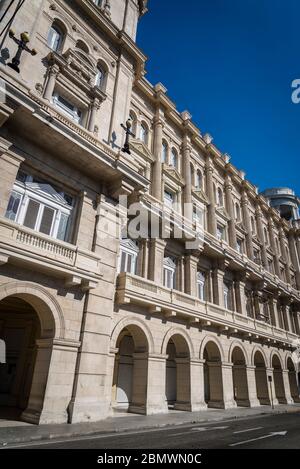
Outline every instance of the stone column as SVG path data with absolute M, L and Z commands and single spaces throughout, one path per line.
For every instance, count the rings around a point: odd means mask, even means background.
M 0 158 L 1 174 L 0 197 L 0 216 L 5 216 L 5 215 L 10 197 L 16 178 L 19 169 L 21 164 L 25 160 L 22 157 L 8 150 L 9 144 L 4 142 L 5 141 L 0 141 Z
M 284 231 L 282 227 L 280 227 L 279 232 L 280 247 L 281 247 L 282 256 L 285 262 L 286 279 L 288 284 L 291 284 L 291 276 L 290 272 L 289 261 L 287 253 L 286 246 L 284 240 L 285 240 L 285 236 Z
M 296 248 L 296 244 L 294 234 L 295 233 L 291 230 L 289 233 L 289 245 L 292 263 L 296 271 L 295 275 L 296 279 L 296 285 L 298 290 L 300 290 L 300 269 L 298 257 Z
M 288 332 L 292 332 L 292 328 L 290 315 L 289 302 L 288 300 L 282 300 L 281 303 L 281 308 L 283 319 L 284 324 L 285 328 Z
M 243 219 L 245 225 L 246 231 L 246 238 L 247 254 L 250 259 L 253 260 L 254 256 L 253 248 L 252 231 L 250 216 L 249 211 L 249 202 L 247 194 L 248 193 L 244 190 L 242 193 L 242 198 L 241 203 L 242 207 Z
M 208 218 L 208 231 L 214 236 L 216 236 L 217 226 L 215 208 L 215 196 L 213 184 L 213 174 L 214 170 L 212 157 L 208 155 L 207 157 L 206 164 L 205 175 L 206 173 L 206 185 L 209 202 L 208 209 L 207 207 L 208 214 L 207 212 Z
M 133 384 L 132 393 L 132 401 L 129 407 L 129 412 L 141 414 L 146 414 L 147 410 L 146 406 L 147 400 L 148 366 L 148 354 L 143 352 L 135 352 L 133 355 L 133 375 L 132 380 Z
M 183 213 L 186 218 L 191 221 L 193 216 L 192 197 L 192 192 L 191 169 L 191 164 L 190 166 L 191 160 L 190 156 L 191 150 L 191 144 L 189 136 L 185 134 L 182 147 L 183 171 L 185 183 L 184 190 L 184 211 Z
M 55 64 L 51 65 L 48 69 L 48 75 L 46 84 L 43 97 L 50 102 L 51 102 L 55 87 L 57 77 L 60 71 L 59 66 Z
M 247 316 L 246 300 L 245 289 L 245 282 L 241 279 L 237 279 L 234 284 L 235 286 L 235 290 L 236 304 L 238 313 L 243 314 L 241 315 Z
M 294 402 L 293 398 L 292 398 L 290 386 L 289 375 L 289 370 L 287 369 L 283 369 L 282 372 L 284 387 L 287 404 L 293 404 Z
M 166 362 L 167 356 L 159 355 L 149 355 L 148 360 L 147 392 L 146 405 L 146 414 L 150 415 L 162 413 L 168 413 L 168 407 L 166 399 L 165 391 L 166 381 Z
M 177 380 L 176 384 L 177 392 L 176 400 L 174 408 L 177 410 L 191 411 L 191 373 L 190 358 L 179 358 L 179 357 L 175 359 L 176 363 L 177 376 L 176 380 Z
M 22 420 L 36 424 L 50 424 L 67 423 L 68 419 L 68 406 L 71 400 L 77 353 L 80 343 L 75 341 L 73 342 L 62 339 L 41 339 L 37 341 L 37 347 L 36 358 L 30 395 L 28 405 L 22 414 Z
M 300 258 L 300 231 L 298 230 L 297 229 L 296 236 L 296 245 L 298 256 L 299 260 Z
M 237 404 L 234 398 L 233 376 L 233 370 L 232 372 L 233 365 L 232 363 L 228 363 L 222 362 L 222 371 L 223 391 L 223 395 L 224 407 L 225 409 L 237 407 Z
M 256 367 L 248 365 L 246 368 L 246 370 L 248 386 L 249 399 L 250 407 L 256 407 L 260 406 L 260 403 L 258 399 L 257 394 L 256 380 L 255 371 Z
M 205 360 L 204 360 L 194 358 L 190 360 L 190 372 L 191 390 L 190 388 L 191 395 L 190 400 L 191 404 L 191 408 L 190 410 L 194 412 L 203 410 L 207 409 L 207 404 L 205 403 L 204 388 L 204 366 Z
M 185 292 L 190 295 L 195 296 L 197 296 L 197 285 L 196 281 L 197 277 L 197 272 L 198 258 L 194 256 L 190 255 L 188 255 L 185 259 Z
M 100 107 L 100 103 L 98 99 L 93 99 L 93 100 L 90 107 L 90 115 L 89 120 L 88 129 L 90 132 L 94 132 L 96 119 L 97 113 Z
M 213 274 L 213 285 L 214 299 L 214 303 L 224 308 L 224 270 L 220 269 L 218 267 L 214 269 Z
M 266 248 L 266 244 L 264 236 L 263 222 L 262 221 L 263 215 L 261 209 L 259 205 L 257 205 L 256 208 L 256 217 L 257 223 L 258 237 L 260 241 L 262 246 L 261 248 L 262 260 L 263 265 L 267 270 L 268 266 L 267 253 Z
M 278 302 L 277 298 L 273 296 L 270 300 L 270 307 L 272 322 L 273 326 L 277 327 L 278 328 L 280 327 L 280 323 L 278 309 Z
M 268 387 L 270 402 L 272 404 L 271 398 L 273 400 L 273 404 L 274 406 L 279 404 L 279 402 L 276 396 L 275 384 L 274 377 L 274 369 L 272 368 L 268 368 L 266 369 L 267 373 L 267 377 Z M 272 381 L 269 381 L 269 377 L 271 377 Z
M 235 223 L 236 223 L 234 207 L 232 197 L 232 183 L 231 178 L 229 174 L 226 174 L 225 181 L 225 193 L 226 205 L 227 209 L 230 219 L 228 223 L 229 242 L 230 246 L 234 249 L 237 249 L 237 239 Z
M 275 240 L 274 233 L 275 228 L 274 223 L 271 217 L 269 217 L 268 228 L 270 240 L 271 247 L 274 253 L 274 266 L 275 272 L 278 277 L 280 277 L 280 270 L 279 255 L 276 244 Z
M 140 249 L 141 249 L 139 257 L 139 275 L 146 279 L 148 278 L 149 260 L 149 240 L 147 239 L 143 239 L 140 244 Z
M 149 279 L 161 285 L 163 284 L 163 267 L 164 255 L 166 242 L 158 238 L 156 239 L 151 239 L 150 242 L 149 265 Z
M 158 107 L 156 111 L 156 115 L 154 121 L 154 139 L 153 150 L 155 161 L 153 170 L 152 191 L 153 196 L 160 201 L 162 200 L 162 160 L 161 162 L 162 152 L 163 131 L 164 123 L 164 114 L 162 110 Z

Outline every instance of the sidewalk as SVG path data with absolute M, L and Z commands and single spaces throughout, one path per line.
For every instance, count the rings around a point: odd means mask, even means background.
M 240 408 L 224 410 L 212 409 L 200 412 L 193 413 L 174 411 L 164 415 L 145 416 L 130 414 L 121 414 L 96 423 L 91 423 L 43 425 L 39 426 L 27 424 L 23 422 L 0 420 L 0 447 L 6 446 L 12 444 L 53 439 L 67 439 L 73 437 L 101 434 L 117 433 L 118 432 L 142 430 L 153 428 L 159 428 L 168 426 L 219 421 L 240 418 L 244 418 L 262 415 L 300 412 L 300 404 L 276 406 L 274 411 L 270 406 L 263 406 L 255 408 Z

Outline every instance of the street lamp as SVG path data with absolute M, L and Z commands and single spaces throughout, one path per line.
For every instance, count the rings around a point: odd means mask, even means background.
M 124 146 L 122 149 L 122 152 L 127 153 L 130 155 L 131 154 L 130 147 L 130 137 L 131 135 L 134 139 L 135 138 L 135 134 L 131 132 L 132 122 L 132 121 L 129 117 L 126 122 L 126 126 L 123 124 L 121 124 L 121 127 L 125 130 L 126 134 L 126 136 Z
M 24 32 L 20 34 L 20 39 L 15 38 L 15 32 L 12 30 L 9 31 L 9 36 L 18 46 L 17 52 L 11 63 L 8 64 L 8 66 L 15 70 L 17 73 L 21 73 L 19 68 L 21 56 L 24 50 L 25 51 L 29 53 L 34 57 L 37 53 L 35 49 L 30 49 L 27 45 L 30 41 L 28 32 Z

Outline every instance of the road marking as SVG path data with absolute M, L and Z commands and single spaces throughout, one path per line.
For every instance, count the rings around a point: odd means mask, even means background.
M 240 445 L 245 444 L 259 440 L 265 439 L 276 436 L 287 436 L 285 435 L 289 432 L 286 431 L 282 431 L 284 432 L 273 432 L 268 435 L 266 435 L 256 438 L 240 442 L 228 445 L 232 447 Z
M 205 432 L 203 431 L 214 430 L 224 430 L 229 428 L 229 426 L 222 426 L 220 427 L 209 427 L 211 428 L 204 427 L 200 427 L 192 428 L 192 431 Z
M 233 432 L 233 434 L 236 434 L 249 432 L 262 429 L 264 427 L 257 427 L 255 428 L 247 429 Z

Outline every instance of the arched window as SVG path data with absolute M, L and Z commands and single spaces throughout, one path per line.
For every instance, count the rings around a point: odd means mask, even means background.
M 221 188 L 218 188 L 217 193 L 217 202 L 218 206 L 223 206 L 223 192 Z
M 97 69 L 97 70 L 95 78 L 95 86 L 103 90 L 105 83 L 106 76 L 106 72 L 102 66 L 98 64 Z
M 129 115 L 130 119 L 132 122 L 132 129 L 131 129 L 133 134 L 136 135 L 137 127 L 137 118 L 134 112 L 132 111 L 130 111 Z
M 53 23 L 49 31 L 48 36 L 47 44 L 53 51 L 58 52 L 62 49 L 63 42 L 64 38 L 64 34 L 62 30 L 57 24 Z
M 76 44 L 76 49 L 78 49 L 85 53 L 85 54 L 89 54 L 89 50 L 87 45 L 81 40 L 78 40 Z
M 148 140 L 148 129 L 145 123 L 142 123 L 140 129 L 140 139 L 143 143 L 147 144 Z
M 200 170 L 197 170 L 196 177 L 195 187 L 198 189 L 202 189 L 203 187 L 202 188 L 203 183 L 203 179 L 202 174 Z
M 167 163 L 168 155 L 168 146 L 166 142 L 163 142 L 162 147 L 162 163 Z
M 175 168 L 177 168 L 178 160 L 177 152 L 173 147 L 171 153 L 171 157 L 170 166 L 171 166 Z

